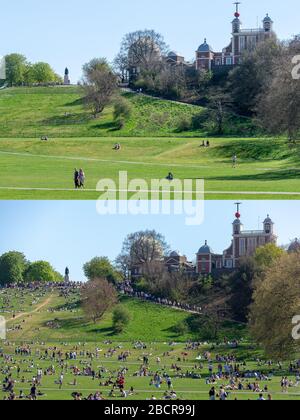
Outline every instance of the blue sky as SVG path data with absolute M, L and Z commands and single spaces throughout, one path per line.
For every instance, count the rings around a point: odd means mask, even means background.
M 43 259 L 49 260 L 58 271 L 64 272 L 65 267 L 69 265 L 72 279 L 78 281 L 84 280 L 82 269 L 83 264 L 95 256 L 107 256 L 113 260 L 121 250 L 122 243 L 127 234 L 146 229 L 155 229 L 165 236 L 172 249 L 179 250 L 193 260 L 197 251 L 207 239 L 215 252 L 221 252 L 230 245 L 235 209 L 234 202 L 228 201 L 217 202 L 209 201 L 205 203 L 205 218 L 202 226 L 186 227 L 184 216 L 98 216 L 95 202 L 33 201 L 2 201 L 0 209 L 1 214 L 0 223 L 1 238 L 0 243 L 0 254 L 10 250 L 23 251 L 31 261 Z M 241 209 L 242 220 L 246 229 L 257 229 L 268 214 L 273 218 L 280 245 L 287 244 L 296 237 L 300 237 L 300 225 L 299 214 L 300 202 L 294 201 L 244 201 Z
M 0 38 L 0 55 L 15 52 L 20 52 L 26 55 L 30 61 L 48 61 L 60 75 L 67 65 L 70 69 L 72 82 L 76 82 L 81 76 L 81 65 L 95 57 L 104 56 L 111 60 L 118 52 L 120 41 L 124 34 L 139 29 L 149 28 L 161 32 L 170 47 L 180 52 L 188 59 L 193 58 L 195 51 L 205 36 L 216 51 L 228 45 L 230 39 L 231 25 L 234 9 L 233 0 L 187 0 L 183 2 L 171 0 L 112 0 L 108 1 L 96 0 L 50 0 L 13 0 L 2 4 L 1 11 Z M 274 21 L 279 38 L 285 39 L 299 32 L 299 2 L 295 0 L 280 2 L 272 0 L 244 0 L 241 6 L 241 17 L 245 28 L 256 27 L 268 11 Z

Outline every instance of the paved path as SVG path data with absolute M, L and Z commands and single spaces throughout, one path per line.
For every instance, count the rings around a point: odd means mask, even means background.
M 43 303 L 36 307 L 33 311 L 21 313 L 7 320 L 7 322 L 14 321 L 21 318 L 25 316 L 31 315 L 38 312 L 43 308 L 48 305 L 51 301 L 53 296 L 51 295 L 50 297 L 46 299 Z
M 32 191 L 73 192 L 77 191 L 78 194 L 86 192 L 100 192 L 120 193 L 124 192 L 133 193 L 137 193 L 138 190 L 106 189 L 105 190 L 89 189 L 87 188 L 79 190 L 75 190 L 74 188 L 59 188 L 37 187 L 13 187 L 15 186 L 1 187 L 0 185 L 0 190 Z M 282 196 L 300 196 L 300 192 L 286 192 L 258 191 L 203 191 L 197 191 L 198 195 L 199 194 L 203 193 L 207 195 L 246 195 L 253 196 L 251 195 Z M 170 190 L 166 191 L 162 190 L 139 190 L 138 192 L 143 193 L 170 193 Z M 186 194 L 196 193 L 196 191 L 184 191 L 185 195 Z M 172 194 L 183 193 L 183 191 L 171 191 Z

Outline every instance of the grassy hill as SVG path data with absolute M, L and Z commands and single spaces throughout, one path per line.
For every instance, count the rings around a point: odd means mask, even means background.
M 78 304 L 78 291 L 71 292 L 67 298 L 60 296 L 57 291 L 53 291 L 40 289 L 36 291 L 0 290 L 0 314 L 7 318 L 8 336 L 7 342 L 0 341 L 0 354 L 12 355 L 12 361 L 0 357 L 0 380 L 3 381 L 7 373 L 7 366 L 15 381 L 15 391 L 17 396 L 21 390 L 28 396 L 32 381 L 39 367 L 45 371 L 54 365 L 55 373 L 44 375 L 38 389 L 42 393 L 37 399 L 46 400 L 70 400 L 72 392 L 80 392 L 85 397 L 100 390 L 106 400 L 120 400 L 120 393 L 115 389 L 113 398 L 108 395 L 113 385 L 104 383 L 111 378 L 115 378 L 120 370 L 126 369 L 126 390 L 134 387 L 134 393 L 126 398 L 130 400 L 145 400 L 154 395 L 158 400 L 162 399 L 168 388 L 164 379 L 159 389 L 149 383 L 155 372 L 159 371 L 162 377 L 165 373 L 172 378 L 173 387 L 179 399 L 207 400 L 211 385 L 205 383 L 209 375 L 209 364 L 204 355 L 207 351 L 214 362 L 214 369 L 217 369 L 216 355 L 233 355 L 240 364 L 241 371 L 258 370 L 266 374 L 272 372 L 269 380 L 260 381 L 261 388 L 268 384 L 268 393 L 272 394 L 273 399 L 300 400 L 299 388 L 293 386 L 286 395 L 281 392 L 280 385 L 281 376 L 288 375 L 289 360 L 280 371 L 264 362 L 263 353 L 247 340 L 247 332 L 243 326 L 224 324 L 222 332 L 229 340 L 238 337 L 241 342 L 236 350 L 228 343 L 210 343 L 203 341 L 199 348 L 188 348 L 186 340 L 199 340 L 202 334 L 199 330 L 184 334 L 176 333 L 174 329 L 179 322 L 190 320 L 190 314 L 168 308 L 161 308 L 154 304 L 123 298 L 120 302 L 131 312 L 131 322 L 122 334 L 113 334 L 111 314 L 107 314 L 103 320 L 95 325 L 86 321 Z M 245 386 L 245 391 L 231 391 L 228 399 L 251 400 L 258 400 L 258 394 L 246 389 L 246 384 L 258 379 L 241 380 Z M 60 351 L 64 358 L 66 353 L 76 351 L 77 357 L 76 361 L 66 360 L 63 369 L 58 357 L 52 357 L 53 351 Z M 149 376 L 138 375 L 145 355 L 149 358 Z M 101 378 L 93 378 L 81 372 L 90 365 L 97 374 L 101 371 Z M 19 346 L 29 345 L 31 352 L 30 356 L 21 355 L 16 352 Z M 119 361 L 119 355 L 125 351 L 130 351 L 126 361 Z M 62 370 L 64 374 L 64 382 L 61 388 L 57 382 Z M 145 347 L 140 349 L 136 342 L 142 340 Z M 0 399 L 9 396 L 0 389 Z M 73 366 L 79 367 L 80 374 L 74 374 Z M 172 365 L 179 366 L 179 372 L 174 369 Z M 219 381 L 216 385 L 217 389 L 223 382 Z M 16 375 L 18 366 L 21 374 Z M 258 358 L 263 362 L 257 363 Z
M 189 340 L 198 340 L 203 337 L 204 332 L 194 329 L 189 330 L 184 334 L 178 333 L 176 327 L 183 322 L 191 326 L 197 317 L 185 312 L 125 297 L 121 298 L 120 305 L 125 307 L 131 315 L 131 322 L 124 332 L 118 335 L 114 332 L 112 322 L 112 313 L 107 313 L 102 321 L 95 324 L 86 320 L 79 304 L 79 293 L 75 292 L 66 298 L 61 296 L 57 292 L 41 291 L 32 291 L 6 290 L 0 292 L 0 314 L 9 320 L 8 326 L 19 324 L 21 320 L 25 319 L 21 330 L 16 330 L 9 333 L 8 339 L 26 341 L 33 340 L 54 341 L 67 340 L 71 342 L 96 342 L 110 339 L 125 342 L 137 341 L 139 340 L 149 342 L 153 341 L 160 342 L 176 340 L 183 343 Z M 244 327 L 234 324 L 224 323 L 224 334 L 233 338 L 239 337 L 244 334 Z M 17 319 L 13 319 L 13 314 L 17 315 Z
M 82 99 L 83 93 L 79 87 L 30 88 L 13 88 L 0 91 L 0 137 L 39 137 L 46 135 L 53 137 L 90 137 L 113 136 L 129 137 L 142 136 L 178 136 L 178 122 L 183 118 L 188 118 L 202 110 L 199 107 L 155 99 L 141 95 L 130 93 L 122 94 L 132 103 L 132 114 L 123 129 L 118 130 L 113 120 L 113 107 L 108 107 L 100 117 L 95 119 L 85 107 Z M 195 132 L 189 132 L 188 136 L 194 136 Z

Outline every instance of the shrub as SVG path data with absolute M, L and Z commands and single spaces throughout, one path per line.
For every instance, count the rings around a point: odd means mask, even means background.
M 197 114 L 195 114 L 192 118 L 192 122 L 191 124 L 193 129 L 196 130 L 204 128 L 205 124 L 206 124 L 210 117 L 210 114 L 208 110 L 205 110 Z
M 123 118 L 119 118 L 121 119 L 116 120 L 116 130 L 120 130 L 124 128 L 125 126 L 125 122 Z
M 187 334 L 189 332 L 189 328 L 185 321 L 183 321 L 179 323 L 174 327 L 174 332 L 181 336 Z
M 131 318 L 129 311 L 125 308 L 121 306 L 120 306 L 116 308 L 115 309 L 113 313 L 113 328 L 116 333 L 120 333 L 123 332 L 126 327 L 129 323 Z
M 179 122 L 177 128 L 179 133 L 180 132 L 189 131 L 191 128 L 191 120 L 189 118 L 185 117 L 183 117 Z
M 122 120 L 123 121 L 130 118 L 132 110 L 131 104 L 129 101 L 122 97 L 118 97 L 114 104 L 114 121 L 118 121 Z

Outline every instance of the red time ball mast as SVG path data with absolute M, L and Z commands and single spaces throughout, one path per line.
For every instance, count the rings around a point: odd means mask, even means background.
M 236 218 L 239 219 L 241 218 L 240 209 L 240 207 L 242 203 L 239 202 L 234 204 L 237 206 L 237 212 L 235 214 Z
M 236 11 L 234 15 L 237 19 L 238 18 L 240 17 L 239 8 L 239 4 L 240 6 L 241 2 L 235 2 L 234 4 L 236 7 Z

